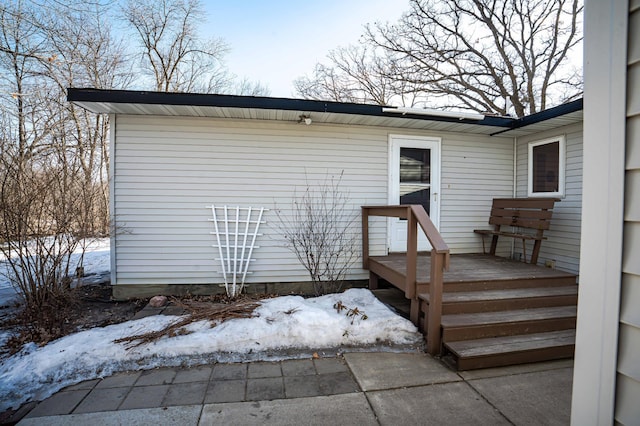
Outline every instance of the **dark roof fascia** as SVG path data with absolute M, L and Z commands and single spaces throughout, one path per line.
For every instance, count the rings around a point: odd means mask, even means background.
M 500 127 L 510 129 L 514 119 L 506 117 L 500 117 L 486 116 L 483 120 L 460 119 L 453 117 L 444 117 L 436 115 L 410 114 L 398 114 L 381 111 L 385 106 L 325 101 L 282 98 L 228 95 L 212 94 L 176 93 L 145 91 L 111 90 L 84 88 L 67 88 L 67 101 L 74 102 L 115 103 L 130 104 L 146 104 L 184 106 L 200 106 L 281 110 L 346 114 L 386 117 L 398 117 L 410 119 L 473 124 Z
M 582 98 L 576 100 L 530 115 L 522 117 L 513 121 L 512 126 L 508 129 L 501 130 L 490 135 L 493 136 L 510 131 L 511 130 L 522 128 L 527 126 L 575 112 L 583 110 L 584 105 Z

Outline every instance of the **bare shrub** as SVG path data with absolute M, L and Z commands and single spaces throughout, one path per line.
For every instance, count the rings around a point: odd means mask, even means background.
M 288 249 L 294 253 L 299 261 L 309 273 L 316 296 L 340 291 L 347 272 L 357 259 L 359 254 L 358 237 L 351 229 L 357 217 L 349 200 L 349 192 L 343 192 L 340 187 L 344 171 L 338 176 L 325 176 L 324 180 L 314 187 L 308 181 L 303 194 L 294 193 L 290 210 L 275 209 L 278 220 L 277 228 Z
M 1 265 L 0 273 L 7 276 L 24 303 L 22 316 L 24 333 L 33 337 L 26 340 L 45 341 L 59 334 L 67 312 L 74 303 L 74 299 L 70 291 L 72 278 L 70 272 L 76 266 L 71 264 L 71 256 L 78 246 L 83 226 L 79 221 L 82 216 L 82 186 L 73 167 L 57 156 L 51 155 L 36 160 L 19 156 L 12 156 L 8 150 L 3 152 L 0 162 L 2 171 L 0 179 L 0 239 L 4 240 L 0 247 L 0 253 L 4 259 Z

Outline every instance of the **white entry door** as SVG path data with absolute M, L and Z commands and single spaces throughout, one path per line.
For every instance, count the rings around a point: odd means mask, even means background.
M 389 142 L 389 201 L 389 205 L 408 204 L 419 204 L 424 207 L 435 226 L 439 230 L 440 182 L 440 138 L 390 135 Z M 405 252 L 407 241 L 407 221 L 391 217 L 389 221 L 389 252 Z M 418 244 L 418 250 L 423 251 L 430 250 L 431 247 L 423 232 L 419 229 Z

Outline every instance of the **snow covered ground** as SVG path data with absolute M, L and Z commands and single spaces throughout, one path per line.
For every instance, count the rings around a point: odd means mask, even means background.
M 109 274 L 110 268 L 109 245 L 109 238 L 104 238 L 87 241 L 83 263 L 86 277 L 82 280 L 85 282 L 99 281 Z M 0 306 L 5 306 L 11 303 L 19 297 L 16 293 L 7 276 L 7 267 L 3 257 L 0 253 Z M 75 251 L 71 258 L 72 270 L 75 270 L 75 266 L 77 265 L 81 255 L 81 247 L 78 247 Z
M 163 366 L 180 366 L 216 362 L 233 362 L 308 357 L 315 352 L 333 355 L 337 352 L 374 347 L 386 350 L 405 350 L 419 346 L 423 338 L 411 322 L 395 314 L 366 289 L 351 289 L 342 293 L 307 299 L 297 296 L 286 296 L 262 301 L 252 318 L 232 319 L 212 328 L 206 320 L 188 325 L 189 334 L 162 338 L 155 342 L 128 349 L 128 345 L 113 343 L 117 339 L 159 329 L 180 318 L 173 316 L 155 316 L 80 332 L 61 338 L 43 347 L 27 344 L 22 351 L 0 362 L 0 412 L 31 400 L 41 400 L 67 386 L 86 380 L 105 377 L 120 371 L 147 369 Z M 88 275 L 109 270 L 108 240 L 95 245 L 85 256 L 85 270 Z M 346 316 L 346 311 L 339 312 L 333 307 L 338 301 L 348 308 L 358 308 L 367 318 Z
M 110 265 L 109 238 L 85 241 L 86 248 L 83 261 L 83 265 L 85 269 L 85 277 L 83 277 L 83 283 L 99 283 L 109 279 Z M 12 315 L 15 310 L 15 306 L 20 300 L 19 296 L 12 285 L 7 275 L 8 271 L 4 256 L 0 253 L 0 319 Z M 81 255 L 81 247 L 78 247 L 74 252 L 71 258 L 72 270 L 77 266 Z M 5 344 L 10 335 L 7 331 L 0 330 L 0 346 Z

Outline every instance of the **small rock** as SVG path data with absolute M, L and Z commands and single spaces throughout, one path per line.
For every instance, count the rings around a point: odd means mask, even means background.
M 162 307 L 166 305 L 169 299 L 165 296 L 155 296 L 151 298 L 149 302 L 149 306 L 154 307 Z

